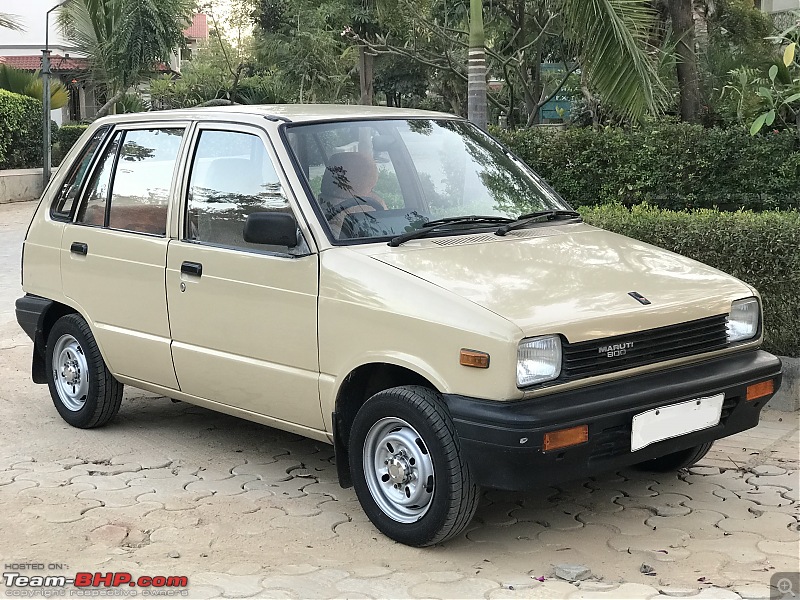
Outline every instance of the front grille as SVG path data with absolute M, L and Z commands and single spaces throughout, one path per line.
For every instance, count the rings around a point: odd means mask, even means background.
M 623 370 L 722 349 L 727 346 L 726 314 L 683 323 L 607 338 L 575 343 L 564 343 L 562 372 L 557 381 L 564 382 L 599 375 L 617 372 Z

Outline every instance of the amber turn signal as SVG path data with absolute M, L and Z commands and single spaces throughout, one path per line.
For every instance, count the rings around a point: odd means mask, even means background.
M 544 435 L 543 450 L 546 451 L 577 445 L 588 441 L 588 424 L 575 427 L 549 432 Z
M 748 386 L 746 392 L 746 400 L 751 401 L 770 395 L 774 392 L 774 380 L 769 380 Z
M 461 349 L 460 354 L 460 364 L 464 366 L 479 368 L 483 368 L 484 369 L 489 367 L 489 354 L 477 351 L 465 349 Z

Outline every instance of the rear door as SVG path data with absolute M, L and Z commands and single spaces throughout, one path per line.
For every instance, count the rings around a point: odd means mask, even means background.
M 295 248 L 249 244 L 243 240 L 243 226 L 249 213 L 271 211 L 293 213 L 288 190 L 263 130 L 230 124 L 216 125 L 199 126 L 189 162 L 180 239 L 170 242 L 167 260 L 167 287 L 174 364 L 182 392 L 302 426 L 323 430 L 318 387 L 319 370 L 317 341 L 318 256 L 310 251 L 304 240 Z
M 117 129 L 103 150 L 87 185 L 73 223 L 66 224 L 61 247 L 62 285 L 64 292 L 92 323 L 95 336 L 110 369 L 116 374 L 175 389 L 177 384 L 170 351 L 170 333 L 166 302 L 165 273 L 168 240 L 166 234 L 177 161 L 185 139 L 186 123 L 171 123 L 157 126 L 132 126 Z

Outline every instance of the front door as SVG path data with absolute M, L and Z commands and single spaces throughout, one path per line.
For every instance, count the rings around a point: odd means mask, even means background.
M 91 321 L 93 332 L 108 365 L 115 374 L 175 389 L 177 384 L 170 351 L 170 334 L 166 301 L 165 276 L 167 245 L 167 219 L 176 163 L 184 140 L 185 123 L 154 128 L 129 128 L 117 130 L 102 152 L 85 190 L 74 221 L 65 226 L 61 248 L 62 285 L 64 293 Z
M 205 126 L 198 129 L 190 166 L 180 239 L 169 243 L 166 277 L 174 364 L 182 392 L 302 426 L 323 429 L 318 390 L 317 317 L 318 259 L 303 242 L 296 248 L 265 246 L 247 243 L 243 237 L 244 222 L 250 213 L 270 211 L 293 212 L 262 132 L 227 124 L 224 129 Z

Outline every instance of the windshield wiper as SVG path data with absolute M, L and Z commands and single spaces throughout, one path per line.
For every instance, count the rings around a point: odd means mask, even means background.
M 549 221 L 561 218 L 572 219 L 581 219 L 580 215 L 577 211 L 557 210 L 547 210 L 543 211 L 539 211 L 522 215 L 513 221 L 499 228 L 495 231 L 495 235 L 504 236 L 509 232 L 516 229 L 522 228 L 529 224 L 536 222 Z
M 390 240 L 388 244 L 391 247 L 397 247 L 407 241 L 420 238 L 445 226 L 452 226 L 465 224 L 474 225 L 504 223 L 510 225 L 517 221 L 506 217 L 496 216 L 490 216 L 470 215 L 472 216 L 450 217 L 435 220 L 427 222 L 422 228 L 399 235 Z

